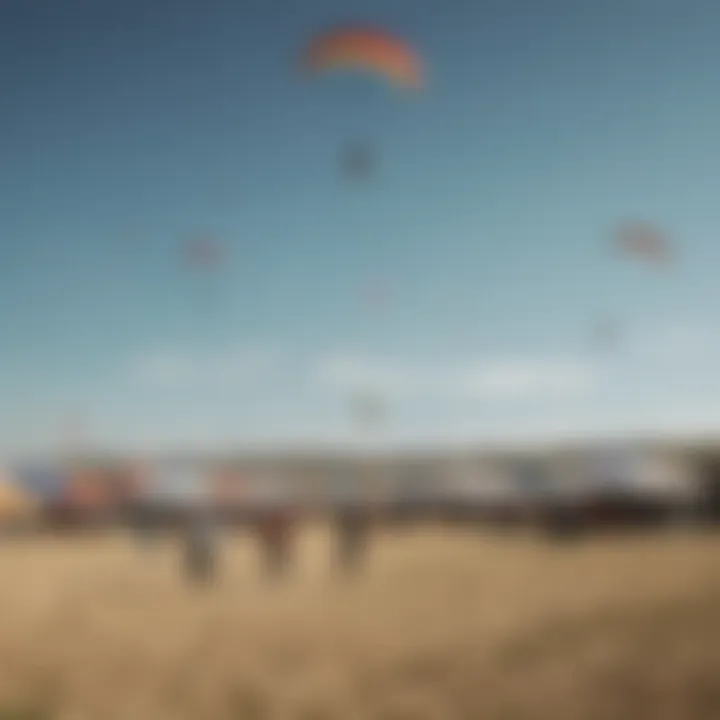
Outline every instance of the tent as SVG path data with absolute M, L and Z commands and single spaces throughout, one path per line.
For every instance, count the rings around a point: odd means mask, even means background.
M 16 485 L 37 499 L 41 506 L 52 506 L 60 501 L 64 492 L 67 481 L 67 474 L 61 470 L 49 466 L 33 465 L 27 465 L 19 468 L 12 474 Z
M 142 500 L 151 505 L 178 508 L 190 508 L 209 501 L 211 495 L 208 484 L 208 474 L 205 469 L 194 463 L 178 463 L 162 464 L 154 468 L 149 472 L 146 485 L 143 489 Z
M 23 524 L 37 516 L 40 506 L 37 498 L 29 491 L 22 487 L 11 473 L 0 470 L 0 524 L 5 525 Z
M 688 465 L 679 457 L 675 457 L 671 454 L 650 450 L 622 448 L 603 452 L 590 457 L 583 480 L 588 491 L 596 493 L 611 492 L 650 500 L 671 502 L 690 497 L 697 491 L 695 479 Z
M 70 474 L 65 485 L 62 496 L 63 505 L 68 508 L 72 508 L 85 513 L 91 513 L 106 510 L 113 506 L 114 496 L 107 478 L 103 473 L 89 469 L 78 469 Z
M 223 469 L 209 474 L 207 478 L 207 490 L 215 505 L 226 508 L 235 508 L 248 502 L 248 489 L 249 479 L 246 473 L 232 469 Z
M 294 489 L 282 475 L 267 471 L 253 473 L 247 480 L 245 491 L 245 498 L 248 506 L 257 509 L 267 509 L 280 507 L 295 503 L 296 499 Z
M 619 443 L 615 446 L 594 448 L 589 452 L 580 454 L 562 473 L 562 487 L 556 488 L 555 500 L 565 500 L 564 505 L 574 507 L 584 520 L 601 525 L 623 525 L 642 526 L 681 517 L 687 517 L 697 501 L 698 485 L 691 468 L 679 456 L 640 446 Z
M 148 468 L 141 462 L 128 462 L 120 464 L 106 471 L 106 482 L 108 490 L 112 495 L 115 503 L 119 507 L 127 506 L 141 500 L 148 477 Z

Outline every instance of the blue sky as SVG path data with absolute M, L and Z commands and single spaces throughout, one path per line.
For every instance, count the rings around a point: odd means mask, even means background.
M 193 443 L 337 441 L 353 436 L 347 398 L 360 388 L 377 388 L 389 405 L 382 437 L 403 441 L 678 425 L 710 426 L 717 423 L 720 292 L 717 288 L 720 167 L 720 6 L 709 0 L 513 0 L 508 2 L 455 0 L 312 0 L 304 4 L 181 0 L 5 0 L 0 7 L 0 257 L 0 449 L 7 453 L 62 447 L 72 418 L 93 446 L 143 450 Z M 405 97 L 376 78 L 338 74 L 307 81 L 293 64 L 305 41 L 330 24 L 357 20 L 383 25 L 411 42 L 428 67 L 429 84 L 422 96 Z M 663 272 L 621 261 L 608 250 L 613 226 L 627 216 L 647 220 L 670 234 L 682 262 Z M 214 277 L 201 277 L 181 261 L 185 243 L 209 233 L 225 245 L 229 260 Z M 338 152 L 355 139 L 370 143 L 379 158 L 378 173 L 365 184 L 351 183 L 338 172 Z M 593 323 L 606 314 L 617 322 L 622 341 L 614 352 L 599 352 L 592 339 Z M 392 301 L 384 312 L 373 311 L 364 297 L 379 277 L 391 287 Z

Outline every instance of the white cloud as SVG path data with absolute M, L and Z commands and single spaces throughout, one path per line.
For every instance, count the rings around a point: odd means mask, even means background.
M 224 388 L 247 387 L 264 378 L 273 367 L 278 355 L 274 347 L 259 344 L 242 347 L 232 347 L 212 354 L 183 351 L 179 349 L 158 350 L 139 355 L 129 362 L 128 375 L 131 381 L 151 387 L 170 389 L 199 388 Z
M 386 394 L 399 395 L 417 394 L 418 390 L 418 368 L 389 360 L 348 356 L 334 356 L 326 359 L 320 363 L 317 376 L 321 384 L 342 391 L 356 391 L 370 389 L 378 390 Z
M 520 397 L 534 395 L 543 395 L 574 394 L 588 389 L 595 384 L 598 373 L 597 369 L 586 360 L 555 360 L 519 361 L 507 360 L 484 364 L 472 370 L 461 381 L 466 392 L 472 396 L 497 397 Z
M 347 355 L 327 357 L 317 368 L 316 378 L 321 385 L 337 391 L 352 392 L 371 389 L 392 396 L 434 396 L 518 398 L 539 395 L 554 395 L 575 394 L 591 388 L 598 380 L 598 370 L 593 363 L 582 359 L 500 359 L 492 361 L 470 362 L 450 361 L 435 363 L 363 357 Z

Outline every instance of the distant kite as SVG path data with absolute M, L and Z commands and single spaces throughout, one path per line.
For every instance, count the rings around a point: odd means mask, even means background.
M 304 69 L 313 74 L 342 69 L 369 72 L 383 77 L 391 83 L 405 89 L 418 90 L 424 86 L 424 72 L 420 58 L 406 42 L 380 28 L 364 26 L 347 26 L 322 33 L 313 38 L 305 50 L 301 59 L 301 64 Z
M 349 178 L 362 180 L 369 177 L 373 174 L 376 164 L 374 154 L 371 147 L 364 143 L 354 142 L 345 147 L 342 152 L 340 160 L 342 170 Z
M 626 255 L 639 261 L 658 266 L 670 264 L 673 259 L 673 250 L 667 237 L 659 230 L 645 223 L 634 221 L 622 223 L 616 232 L 614 239 L 616 248 Z
M 224 257 L 221 246 L 211 238 L 203 237 L 193 241 L 187 246 L 186 257 L 188 261 L 193 267 L 209 269 L 217 267 L 222 264 Z

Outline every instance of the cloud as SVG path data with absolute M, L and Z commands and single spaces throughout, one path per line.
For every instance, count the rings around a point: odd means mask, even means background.
M 594 385 L 598 374 L 597 368 L 588 361 L 559 359 L 553 360 L 519 361 L 511 360 L 499 361 L 482 365 L 470 371 L 461 381 L 463 388 L 469 395 L 485 397 L 520 397 L 534 395 L 543 395 L 574 394 L 588 389 Z
M 132 382 L 150 387 L 170 389 L 209 388 L 227 388 L 248 387 L 267 376 L 277 360 L 278 354 L 275 347 L 257 344 L 243 347 L 232 347 L 212 354 L 184 351 L 180 349 L 158 350 L 145 353 L 132 358 L 128 366 L 127 375 Z
M 346 356 L 334 356 L 322 360 L 316 374 L 321 385 L 342 391 L 359 391 L 368 389 L 379 390 L 387 394 L 398 395 L 416 394 L 420 388 L 419 368 L 395 361 L 373 358 Z
M 353 392 L 371 389 L 390 396 L 448 396 L 472 398 L 522 398 L 532 396 L 576 394 L 594 386 L 598 378 L 598 368 L 588 360 L 555 358 L 543 359 L 500 359 L 488 361 L 449 361 L 436 363 L 338 355 L 329 357 L 320 363 L 316 372 L 316 380 L 322 385 L 335 391 Z

